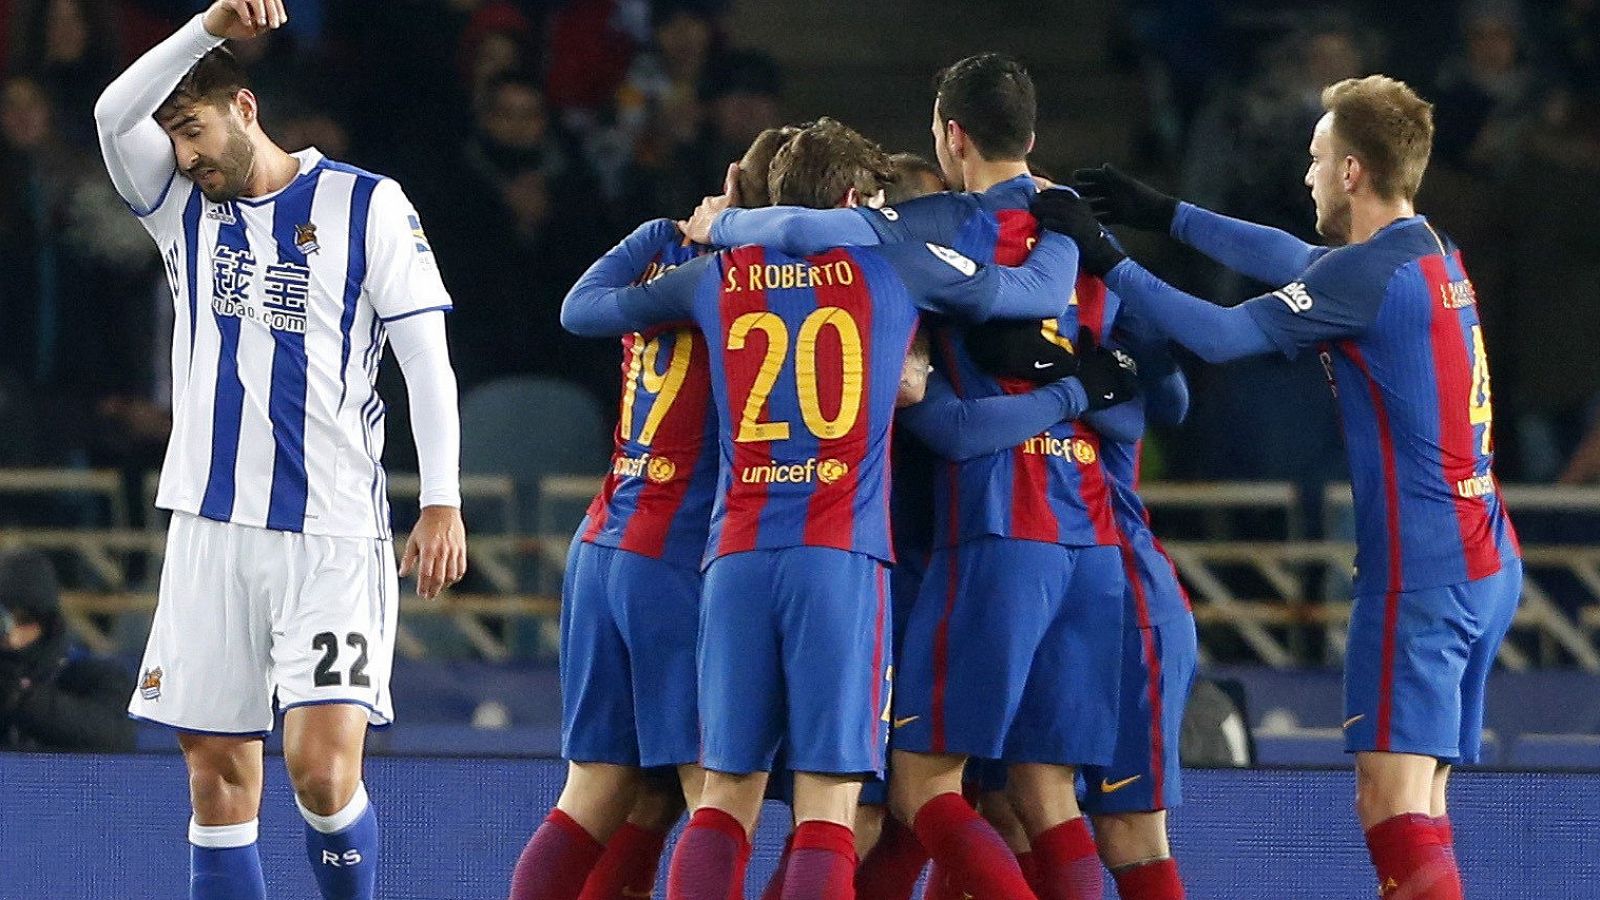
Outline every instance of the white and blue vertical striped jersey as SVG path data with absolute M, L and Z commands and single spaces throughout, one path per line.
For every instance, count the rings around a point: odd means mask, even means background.
M 301 169 L 289 185 L 270 195 L 215 204 L 176 172 L 156 207 L 140 218 L 161 249 L 175 302 L 173 353 L 173 430 L 161 475 L 157 506 L 214 520 L 270 529 L 331 536 L 389 538 L 390 522 L 382 464 L 385 406 L 375 387 L 385 340 L 384 323 L 428 311 L 449 309 L 452 304 L 415 211 L 397 182 L 329 159 L 310 148 L 295 154 Z

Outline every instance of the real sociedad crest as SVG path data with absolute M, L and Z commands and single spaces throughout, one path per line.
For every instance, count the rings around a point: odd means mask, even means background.
M 295 245 L 304 255 L 309 255 L 318 251 L 320 247 L 317 241 L 316 226 L 310 223 L 295 225 Z

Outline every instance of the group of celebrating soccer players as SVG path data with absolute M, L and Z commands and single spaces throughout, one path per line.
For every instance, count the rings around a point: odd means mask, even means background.
M 1490 382 L 1473 292 L 1457 249 L 1411 207 L 1432 144 L 1431 108 L 1401 83 L 1377 75 L 1328 87 L 1306 177 L 1329 249 L 1179 202 L 1108 167 L 1078 171 L 1069 190 L 1029 172 L 1037 99 L 1027 71 L 993 52 L 960 60 L 937 75 L 932 122 L 937 165 L 878 146 L 832 118 L 764 132 L 689 220 L 646 222 L 591 267 L 566 297 L 561 324 L 579 335 L 621 337 L 623 392 L 611 469 L 572 542 L 563 589 L 561 664 L 567 785 L 512 872 L 511 900 L 648 897 L 670 828 L 692 809 L 668 868 L 671 899 L 742 897 L 751 836 L 766 797 L 788 800 L 794 825 L 766 898 L 909 898 L 931 859 L 930 898 L 1100 898 L 1107 867 L 1123 900 L 1182 898 L 1165 816 L 1180 801 L 1179 727 L 1198 659 L 1194 615 L 1137 494 L 1139 443 L 1147 423 L 1181 422 L 1189 400 L 1173 343 L 1211 361 L 1318 347 L 1346 429 L 1359 529 L 1345 724 L 1358 775 L 1357 807 L 1384 897 L 1461 898 L 1444 798 L 1450 765 L 1476 759 L 1485 680 L 1520 593 L 1520 554 L 1492 472 Z M 359 776 L 365 724 L 387 722 L 396 597 L 381 465 L 382 413 L 373 378 L 386 342 L 395 345 L 410 388 L 423 480 L 423 516 L 404 555 L 429 595 L 463 574 L 453 376 L 442 343 L 446 295 L 420 222 L 394 182 L 307 152 L 286 154 L 261 132 L 254 95 L 220 41 L 252 37 L 285 21 L 281 0 L 220 0 L 108 87 L 96 113 L 112 178 L 163 250 L 175 299 L 175 428 L 159 504 L 174 511 L 168 562 L 134 714 L 179 729 L 193 785 L 191 898 L 263 897 L 256 833 L 262 735 L 285 708 L 286 752 L 323 897 L 373 897 L 378 823 Z M 1102 223 L 1161 231 L 1280 289 L 1229 309 L 1180 293 L 1127 259 Z

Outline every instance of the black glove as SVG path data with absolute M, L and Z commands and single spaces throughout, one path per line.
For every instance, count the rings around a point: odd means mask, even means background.
M 1132 357 L 1122 352 L 1099 345 L 1088 327 L 1082 327 L 1079 332 L 1076 348 L 1079 365 L 1077 376 L 1084 387 L 1088 402 L 1088 411 L 1097 411 L 1131 400 L 1136 396 L 1139 386 L 1137 367 Z
M 1124 259 L 1125 255 L 1115 247 L 1096 218 L 1088 202 L 1069 190 L 1053 189 L 1036 193 L 1029 210 L 1043 228 L 1065 235 L 1077 243 L 1080 251 L 1080 270 L 1101 278 Z
M 1040 320 L 994 320 L 967 329 L 964 340 L 969 355 L 982 371 L 997 378 L 1026 380 L 1038 384 L 1048 384 L 1078 372 L 1078 359 L 1071 350 L 1045 337 L 1045 329 Z
M 1075 187 L 1086 200 L 1099 220 L 1108 225 L 1124 225 L 1141 230 L 1169 232 L 1178 207 L 1178 200 L 1162 193 L 1108 164 L 1098 168 L 1080 169 L 1073 173 Z

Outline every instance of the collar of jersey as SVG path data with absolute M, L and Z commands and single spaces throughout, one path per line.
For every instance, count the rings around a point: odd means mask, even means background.
M 997 183 L 984 192 L 984 195 L 994 197 L 1003 197 L 1014 191 L 1020 194 L 1025 201 L 1031 198 L 1036 191 L 1036 187 L 1031 174 L 1023 174 Z
M 301 182 L 305 176 L 316 169 L 325 158 L 314 146 L 306 149 L 290 154 L 300 162 L 300 166 L 294 179 L 282 188 L 268 194 L 252 198 L 238 197 L 235 202 L 248 206 L 260 206 L 274 201 Z
M 1374 237 L 1390 231 L 1425 222 L 1425 217 L 1419 213 L 1412 216 L 1398 219 L 1386 225 L 1375 233 Z

